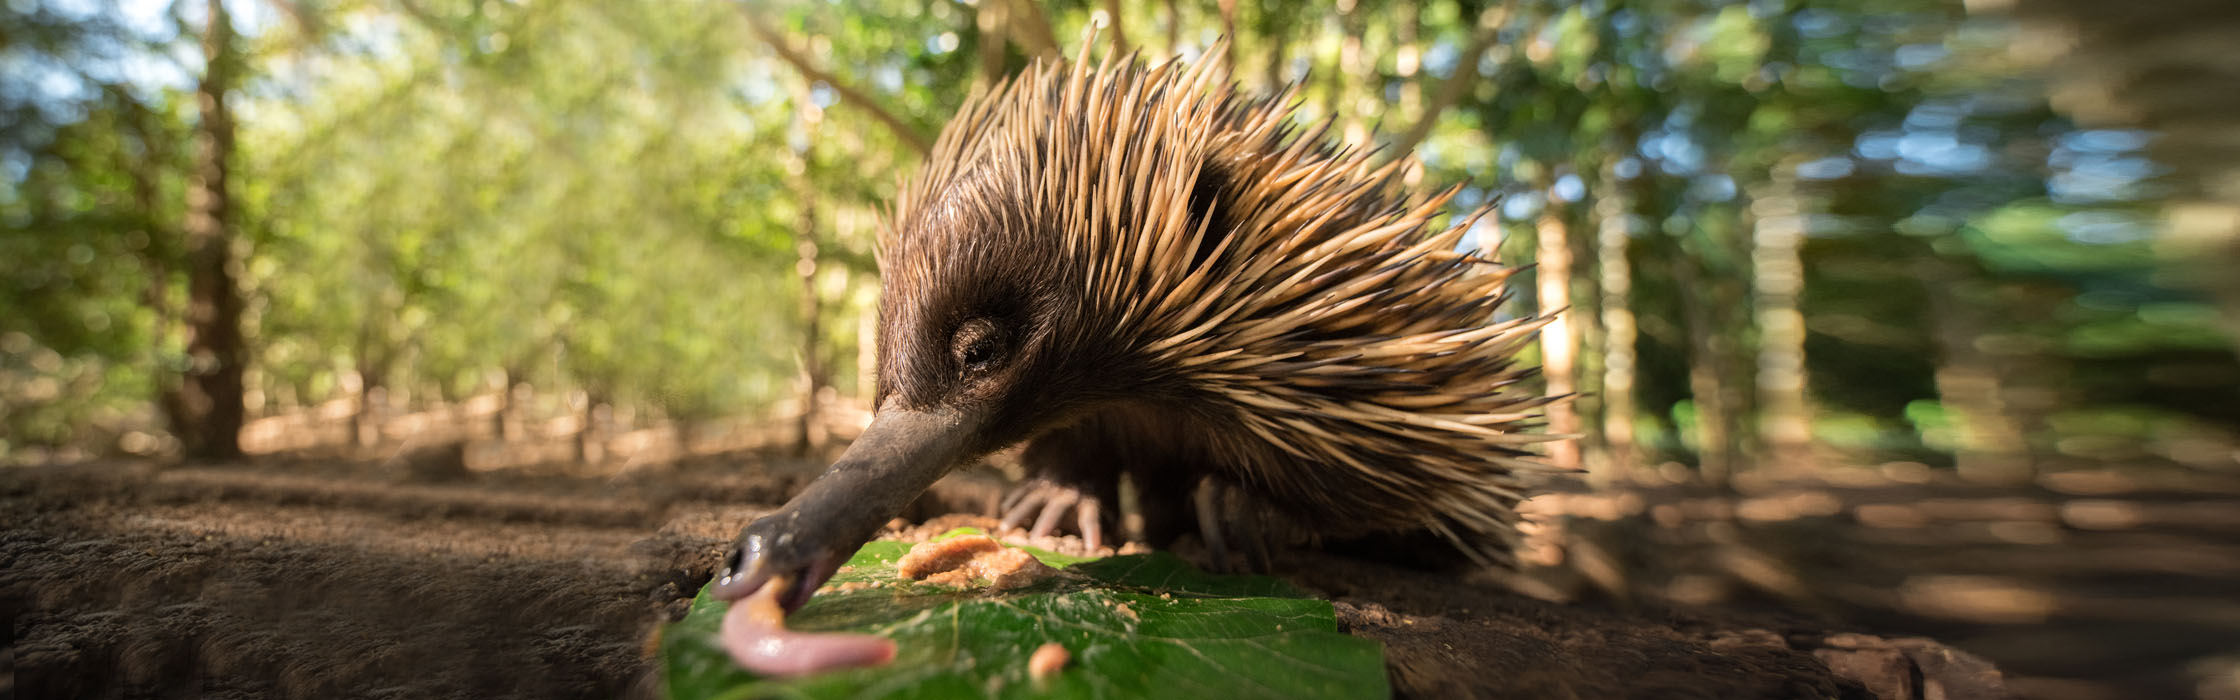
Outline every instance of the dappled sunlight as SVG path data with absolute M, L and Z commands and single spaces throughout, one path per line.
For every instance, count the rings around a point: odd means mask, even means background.
M 2042 622 L 2055 612 L 2058 604 L 2053 594 L 2009 579 L 1981 576 L 1917 576 L 1908 578 L 1901 583 L 1897 592 L 1899 603 L 1905 611 L 1913 614 L 1987 623 L 2021 623 Z

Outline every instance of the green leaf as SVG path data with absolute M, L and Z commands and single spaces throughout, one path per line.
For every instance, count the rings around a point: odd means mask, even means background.
M 1337 698 L 1389 696 L 1379 643 L 1338 633 L 1332 607 L 1275 578 L 1209 575 L 1166 553 L 1087 559 L 1022 547 L 1062 574 L 1026 587 L 998 592 L 909 583 L 896 577 L 894 564 L 911 545 L 884 541 L 865 544 L 810 603 L 787 620 L 791 630 L 880 634 L 897 641 L 898 657 L 887 666 L 837 671 L 800 678 L 760 678 L 734 665 L 716 638 L 727 605 L 702 592 L 685 619 L 666 628 L 660 643 L 670 699 L 893 697 L 913 698 L 1044 697 L 1091 698 L 1160 696 L 1234 698 Z M 1026 662 L 1037 647 L 1052 642 L 1064 645 L 1072 657 L 1068 667 L 1040 685 L 1028 677 Z M 848 591 L 835 589 L 852 582 L 877 586 Z

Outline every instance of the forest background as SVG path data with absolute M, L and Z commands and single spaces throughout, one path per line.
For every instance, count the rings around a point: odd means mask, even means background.
M 496 440 L 572 440 L 572 459 L 601 460 L 614 437 L 656 425 L 683 450 L 739 420 L 786 423 L 802 447 L 862 412 L 877 284 L 872 242 L 881 212 L 959 101 L 1036 61 L 1073 55 L 1090 25 L 1103 26 L 1096 50 L 1191 58 L 1230 35 L 1227 70 L 1250 91 L 1297 84 L 1299 117 L 1346 145 L 1420 154 L 1407 180 L 1424 189 L 1461 185 L 1454 211 L 1499 203 L 1467 243 L 1529 270 L 1512 290 L 1514 313 L 1566 310 L 1530 352 L 1548 392 L 1579 395 L 1550 417 L 1551 429 L 1585 436 L 1551 455 L 1595 474 L 1722 482 L 1739 473 L 1901 464 L 2004 482 L 2071 468 L 2240 470 L 2240 364 L 2235 361 L 2233 148 L 2197 115 L 2163 119 L 2128 78 L 2157 67 L 2039 4 L 1932 0 L 1499 0 L 1340 0 L 1337 4 L 902 0 L 813 2 L 135 2 L 6 2 L 0 56 L 0 461 L 35 463 L 120 454 L 224 457 L 291 444 L 278 419 L 316 415 L 342 427 L 317 439 L 376 447 L 395 440 L 387 416 L 473 404 Z

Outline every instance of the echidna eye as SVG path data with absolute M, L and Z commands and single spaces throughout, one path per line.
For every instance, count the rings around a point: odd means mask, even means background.
M 1001 358 L 1002 350 L 1000 334 L 994 325 L 986 320 L 975 319 L 960 326 L 952 339 L 952 351 L 960 366 L 967 372 L 978 372 L 988 370 Z

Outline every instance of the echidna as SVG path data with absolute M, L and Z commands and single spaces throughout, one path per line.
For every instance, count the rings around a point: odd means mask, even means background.
M 1496 322 L 1508 270 L 1457 248 L 1477 213 L 1441 231 L 1430 225 L 1456 190 L 1421 199 L 1398 191 L 1406 158 L 1378 166 L 1371 151 L 1332 148 L 1322 139 L 1328 127 L 1295 130 L 1289 94 L 1249 100 L 1215 77 L 1218 53 L 1190 64 L 1090 63 L 1086 51 L 1072 64 L 1042 67 L 967 102 L 941 135 L 921 174 L 905 187 L 882 232 L 877 401 L 874 421 L 837 463 L 777 512 L 747 525 L 714 593 L 735 600 L 773 579 L 798 586 L 776 596 L 794 609 L 859 545 L 950 468 L 1018 443 L 1040 490 L 1015 500 L 1013 520 L 1042 509 L 1041 531 L 1071 508 L 1092 540 L 1119 475 L 1129 473 L 1146 506 L 1187 504 L 1204 483 L 1244 495 L 1302 531 L 1337 537 L 1401 531 L 1434 532 L 1474 558 L 1498 557 L 1509 549 L 1522 470 L 1539 468 L 1521 446 L 1547 438 L 1519 433 L 1545 401 L 1514 386 L 1529 373 L 1511 358 L 1542 323 L 1529 317 Z M 1217 543 L 1218 525 L 1201 497 L 1198 527 Z

